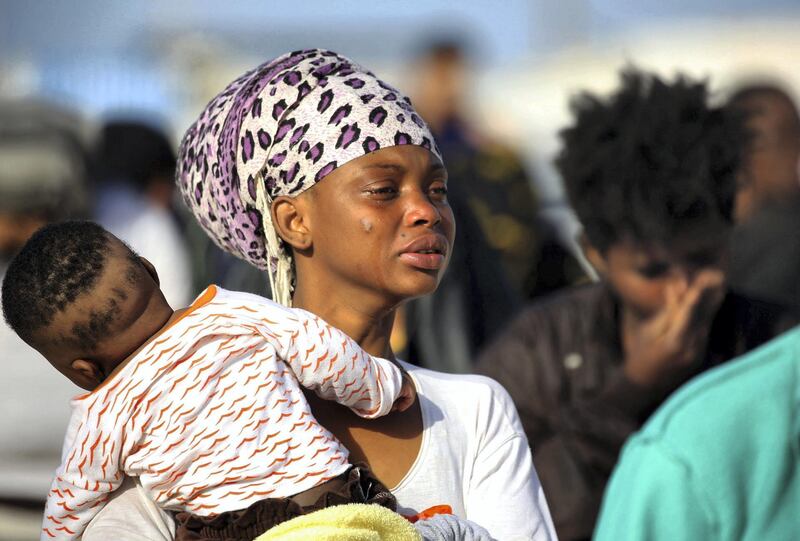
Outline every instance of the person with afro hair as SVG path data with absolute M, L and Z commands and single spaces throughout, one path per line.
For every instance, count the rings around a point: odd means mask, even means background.
M 742 296 L 726 287 L 726 264 L 736 188 L 748 135 L 743 115 L 710 104 L 707 84 L 680 75 L 672 81 L 629 67 L 622 72 L 620 86 L 609 98 L 583 92 L 571 102 L 575 122 L 561 133 L 562 147 L 556 161 L 572 206 L 584 229 L 580 239 L 586 256 L 601 277 L 598 283 L 566 290 L 530 305 L 479 357 L 478 371 L 501 382 L 514 398 L 533 451 L 534 462 L 549 502 L 559 538 L 566 541 L 591 538 L 604 489 L 624 442 L 675 389 L 694 376 L 758 346 L 799 320 L 789 309 Z

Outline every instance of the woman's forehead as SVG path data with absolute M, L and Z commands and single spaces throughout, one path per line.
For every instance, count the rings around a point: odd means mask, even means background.
M 444 168 L 442 161 L 438 156 L 427 149 L 416 145 L 405 145 L 385 148 L 353 160 L 344 165 L 345 168 L 400 170 L 416 169 L 424 171 Z
M 383 174 L 398 176 L 419 176 L 421 181 L 433 175 L 446 179 L 446 170 L 440 158 L 424 148 L 412 145 L 404 145 L 380 150 L 355 159 L 340 167 L 317 184 L 321 186 L 330 186 L 335 190 L 335 184 L 344 184 L 350 182 L 359 182 L 365 177 Z M 315 187 L 308 192 L 314 191 Z

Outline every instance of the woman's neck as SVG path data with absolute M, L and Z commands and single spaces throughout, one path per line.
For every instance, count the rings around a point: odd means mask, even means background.
M 316 294 L 299 285 L 293 296 L 293 306 L 314 313 L 331 325 L 338 328 L 353 339 L 369 354 L 394 360 L 394 356 L 390 343 L 390 339 L 395 313 L 395 307 L 380 306 L 376 303 L 362 302 L 357 295 Z

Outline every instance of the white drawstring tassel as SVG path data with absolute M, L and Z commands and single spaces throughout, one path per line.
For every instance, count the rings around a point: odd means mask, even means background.
M 292 295 L 294 284 L 294 268 L 291 254 L 284 243 L 279 237 L 272 221 L 271 211 L 272 199 L 267 191 L 262 169 L 256 177 L 256 208 L 262 215 L 265 245 L 268 259 L 268 273 L 273 301 L 288 307 L 292 306 Z

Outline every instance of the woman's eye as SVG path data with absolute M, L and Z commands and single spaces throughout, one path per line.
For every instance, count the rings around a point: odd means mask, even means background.
M 368 195 L 377 197 L 382 198 L 387 198 L 392 196 L 397 193 L 397 187 L 390 185 L 385 185 L 381 186 L 371 186 L 366 188 L 365 191 Z
M 436 185 L 438 186 L 433 186 L 430 188 L 430 192 L 434 195 L 441 197 L 446 197 L 448 193 L 448 190 L 446 186 L 442 185 Z

